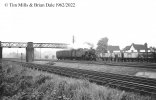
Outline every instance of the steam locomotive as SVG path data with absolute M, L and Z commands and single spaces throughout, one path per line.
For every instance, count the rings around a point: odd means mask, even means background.
M 58 51 L 56 52 L 56 56 L 58 60 L 66 60 L 64 59 L 73 60 L 96 60 L 96 58 L 95 49 L 86 49 L 78 48 L 80 49 L 76 49 L 66 50 Z

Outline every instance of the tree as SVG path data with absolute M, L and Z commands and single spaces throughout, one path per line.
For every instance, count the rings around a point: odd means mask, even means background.
M 102 53 L 107 53 L 108 42 L 108 38 L 107 37 L 103 37 L 105 38 L 101 38 L 98 42 L 97 45 L 96 52 L 98 55 Z

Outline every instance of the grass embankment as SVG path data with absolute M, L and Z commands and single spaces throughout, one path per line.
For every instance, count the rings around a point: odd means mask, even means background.
M 44 72 L 35 71 L 30 69 L 24 68 L 19 65 L 14 64 L 10 62 L 6 62 L 8 63 L 3 63 L 3 72 L 1 75 L 0 92 L 0 100 L 152 100 L 151 97 L 145 96 L 140 96 L 136 94 L 130 93 L 126 93 L 126 92 L 108 88 L 107 87 L 99 86 L 95 84 L 91 83 L 86 80 L 80 80 L 63 77 L 62 77 Z

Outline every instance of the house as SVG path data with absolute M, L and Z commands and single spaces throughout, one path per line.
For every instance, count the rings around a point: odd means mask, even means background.
M 143 52 L 147 52 L 149 50 L 147 46 L 147 43 L 143 44 L 145 45 L 137 44 L 132 43 L 130 46 L 126 46 L 123 50 L 123 52 L 137 52 L 135 53 Z
M 109 45 L 107 47 L 107 53 L 101 54 L 102 57 L 110 57 L 121 56 L 120 50 L 119 46 L 115 46 Z
M 148 48 L 147 43 L 143 44 L 145 45 L 137 44 L 132 43 L 130 46 L 126 46 L 123 50 L 124 54 L 124 57 L 129 58 L 137 58 L 138 57 L 140 53 L 150 52 L 150 50 Z
M 103 57 L 101 58 L 106 57 L 111 57 L 119 54 L 120 56 L 121 52 L 120 54 L 120 50 L 119 46 L 115 46 L 109 45 L 107 47 L 107 53 L 100 53 L 99 57 Z
M 119 46 L 113 46 L 109 45 L 107 48 L 107 52 L 109 53 L 120 52 L 120 50 Z

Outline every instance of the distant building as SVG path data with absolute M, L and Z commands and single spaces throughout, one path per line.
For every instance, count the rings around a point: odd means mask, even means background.
M 151 51 L 149 49 L 146 42 L 144 45 L 140 44 L 136 44 L 132 43 L 130 46 L 126 46 L 123 50 L 124 54 L 124 57 L 129 58 L 137 58 L 138 57 L 140 53 L 149 52 Z
M 138 44 L 134 44 L 133 42 L 130 46 L 126 46 L 123 50 L 123 52 L 133 52 L 137 53 L 142 52 L 149 52 L 149 50 L 146 42 L 144 45 Z
M 108 53 L 111 53 L 120 52 L 120 50 L 119 46 L 113 46 L 109 45 L 107 48 Z
M 115 46 L 109 45 L 107 47 L 107 53 L 102 53 L 101 52 L 100 57 L 116 57 L 117 55 L 117 57 L 121 56 L 121 52 L 120 54 L 121 51 L 119 46 Z

